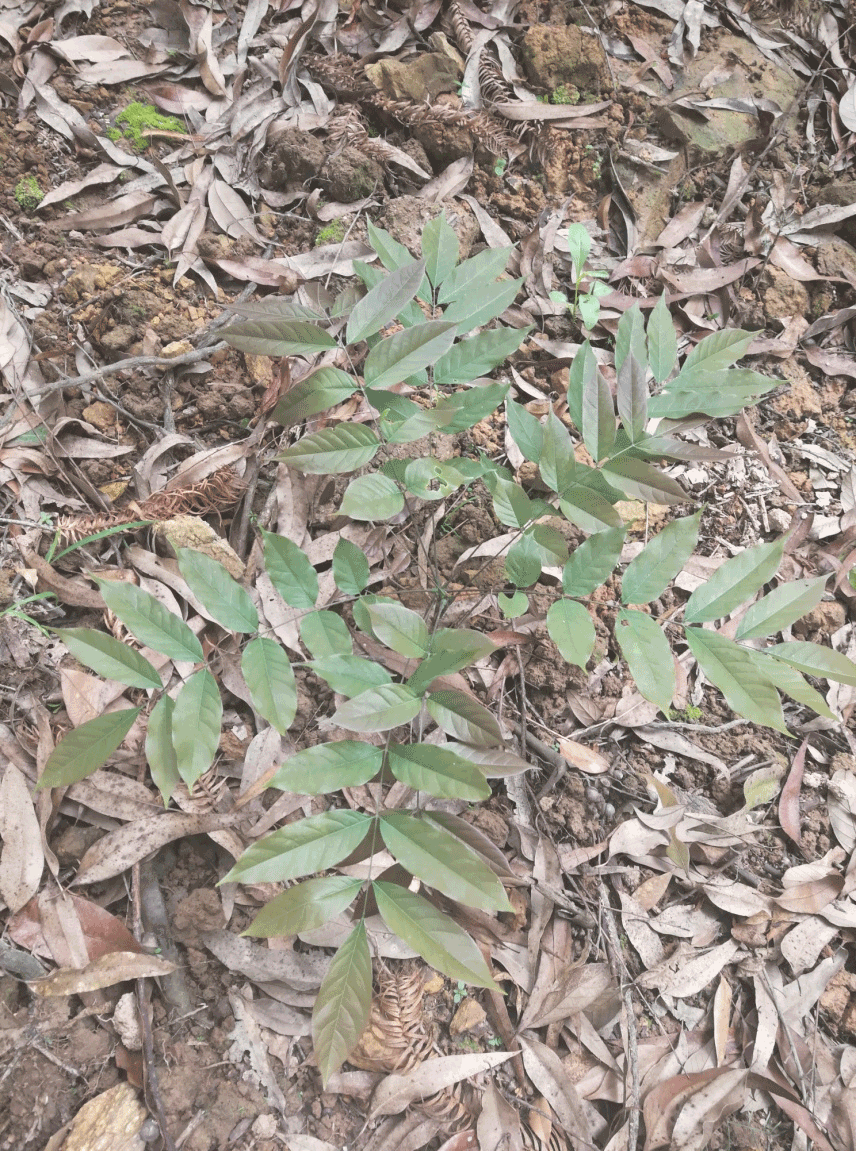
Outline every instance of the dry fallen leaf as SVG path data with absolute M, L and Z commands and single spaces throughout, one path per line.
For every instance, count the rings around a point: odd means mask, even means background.
M 515 1052 L 484 1052 L 486 1053 L 445 1056 L 425 1061 L 406 1074 L 391 1074 L 381 1081 L 373 1096 L 369 1117 L 396 1114 L 404 1110 L 414 1101 L 442 1090 L 447 1087 L 500 1065 L 512 1057 Z
M 19 911 L 38 891 L 44 864 L 44 856 L 39 824 L 25 776 L 11 763 L 6 769 L 0 788 L 0 837 L 3 843 L 0 859 L 0 894 L 13 912 Z
M 176 965 L 157 956 L 134 952 L 113 952 L 99 958 L 82 969 L 60 968 L 43 979 L 30 982 L 29 986 L 34 993 L 42 997 L 53 997 L 80 994 L 111 986 L 130 980 L 167 975 L 176 970 Z

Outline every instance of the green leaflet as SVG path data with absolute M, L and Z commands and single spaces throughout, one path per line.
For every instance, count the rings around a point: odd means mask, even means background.
M 417 715 L 421 706 L 421 700 L 405 685 L 387 684 L 370 689 L 347 701 L 338 708 L 332 718 L 333 723 L 347 730 L 362 732 L 383 732 L 407 723 Z
M 340 424 L 304 437 L 277 458 L 302 472 L 310 474 L 335 474 L 355 471 L 371 461 L 380 446 L 378 438 L 371 428 L 361 424 Z
M 331 810 L 286 826 L 262 838 L 248 848 L 221 882 L 284 882 L 333 867 L 358 847 L 369 831 L 374 819 L 372 815 L 346 810 Z
M 359 521 L 379 521 L 389 519 L 399 513 L 404 508 L 404 498 L 394 481 L 384 475 L 374 474 L 358 477 L 350 483 L 345 493 L 340 509 L 343 514 Z
M 498 989 L 476 944 L 453 920 L 438 910 L 424 898 L 394 884 L 376 880 L 372 885 L 380 914 L 389 928 L 414 950 L 424 958 L 429 965 L 451 978 L 493 990 Z
M 304 881 L 278 895 L 268 902 L 242 934 L 250 936 L 263 937 L 290 936 L 315 929 L 335 918 L 354 901 L 363 881 L 342 876 L 329 876 Z
M 269 578 L 286 603 L 295 608 L 313 608 L 317 600 L 319 589 L 317 573 L 306 555 L 293 541 L 283 536 L 262 529 L 263 546 L 265 566 Z
M 586 539 L 573 551 L 563 569 L 563 590 L 567 596 L 580 597 L 588 595 L 605 582 L 613 572 L 618 562 L 625 538 L 625 531 L 623 527 L 598 532 Z
M 711 622 L 729 614 L 748 600 L 767 582 L 775 575 L 784 553 L 785 539 L 749 548 L 721 565 L 706 582 L 693 592 L 685 607 L 685 620 L 689 623 Z
M 704 674 L 722 693 L 732 710 L 751 721 L 787 733 L 778 692 L 764 674 L 752 653 L 718 633 L 696 627 L 686 627 L 685 634 L 690 648 Z
M 615 635 L 634 680 L 641 694 L 656 705 L 667 717 L 676 688 L 676 680 L 673 656 L 665 635 L 654 619 L 642 612 L 624 609 L 617 614 Z
M 697 545 L 701 511 L 692 516 L 678 519 L 668 524 L 658 535 L 650 539 L 638 556 L 628 566 L 622 580 L 622 602 L 626 604 L 645 604 L 658 597 L 682 569 Z
M 472 850 L 444 829 L 421 819 L 413 813 L 394 811 L 381 815 L 379 822 L 383 840 L 394 858 L 412 874 L 450 898 L 487 912 L 511 910 L 504 888 L 492 871 Z
M 335 955 L 320 988 L 313 1010 L 312 1031 L 315 1052 L 324 1087 L 340 1067 L 359 1039 L 369 1020 L 372 996 L 372 966 L 364 924 L 361 920 Z
M 37 784 L 37 788 L 67 786 L 86 777 L 103 765 L 122 743 L 140 712 L 139 707 L 101 715 L 81 725 L 63 737 L 49 756 Z
M 202 647 L 197 637 L 184 621 L 164 607 L 156 598 L 135 585 L 122 581 L 97 579 L 98 587 L 107 606 L 142 644 L 174 660 L 193 663 L 202 662 L 204 658 Z
M 584 606 L 571 599 L 561 599 L 552 604 L 547 614 L 547 626 L 548 632 L 565 660 L 584 669 L 594 648 L 595 638 L 595 630 L 590 614 Z
M 211 617 L 225 628 L 241 633 L 251 633 L 257 631 L 259 624 L 258 614 L 247 591 L 231 577 L 222 564 L 201 552 L 186 548 L 176 548 L 180 572 L 194 595 Z
M 497 721 L 490 711 L 464 692 L 453 690 L 431 692 L 426 698 L 428 711 L 439 727 L 448 734 L 464 742 L 483 747 L 502 746 L 503 740 L 501 730 Z
M 287 427 L 291 427 L 318 413 L 327 411 L 347 399 L 357 388 L 356 381 L 340 369 L 330 366 L 323 366 L 295 385 L 277 403 L 271 413 L 271 420 Z
M 349 740 L 342 740 L 316 745 L 290 756 L 283 764 L 271 780 L 269 786 L 299 794 L 330 794 L 342 788 L 358 786 L 369 781 L 380 771 L 384 759 L 380 749 L 370 744 Z
M 56 633 L 79 661 L 100 675 L 137 688 L 160 690 L 163 685 L 159 674 L 149 661 L 138 652 L 105 633 L 86 628 L 56 629 Z
M 165 807 L 168 806 L 172 793 L 180 781 L 176 755 L 172 740 L 172 727 L 174 708 L 174 702 L 168 695 L 163 695 L 152 710 L 148 723 L 145 745 L 145 753 L 152 777 L 160 792 Z
M 413 261 L 393 271 L 369 291 L 352 309 L 347 324 L 346 339 L 349 344 L 357 343 L 377 333 L 390 321 L 415 297 L 423 278 L 425 267 L 424 261 Z
M 343 619 L 332 611 L 323 610 L 310 613 L 300 621 L 300 635 L 302 641 L 315 659 L 323 659 L 337 655 L 351 655 L 353 648 L 352 638 Z
M 196 672 L 187 680 L 176 698 L 173 712 L 172 739 L 178 772 L 189 789 L 211 766 L 219 745 L 222 721 L 222 703 L 217 683 L 210 671 L 206 668 Z
M 822 601 L 828 574 L 811 579 L 803 579 L 784 584 L 769 593 L 751 606 L 739 624 L 736 634 L 737 640 L 771 636 L 788 627 L 816 607 Z
M 472 763 L 457 755 L 449 747 L 424 744 L 402 745 L 391 744 L 388 754 L 390 769 L 395 777 L 415 790 L 424 791 L 439 798 L 456 798 L 471 801 L 484 800 L 490 796 L 491 790 L 482 772 Z
M 333 556 L 333 572 L 336 585 L 344 594 L 356 595 L 363 591 L 368 583 L 370 574 L 369 563 L 362 549 L 342 536 L 337 543 Z
M 256 709 L 280 734 L 285 735 L 296 715 L 297 703 L 297 689 L 293 670 L 287 656 L 280 645 L 272 640 L 262 637 L 258 637 L 250 641 L 243 653 L 241 663 L 242 673 L 249 689 L 253 705 Z

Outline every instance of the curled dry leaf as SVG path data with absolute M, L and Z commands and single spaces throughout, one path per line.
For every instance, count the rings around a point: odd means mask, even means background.
M 808 739 L 802 742 L 795 756 L 789 773 L 781 792 L 778 810 L 780 826 L 801 851 L 800 796 Z
M 601 774 L 607 772 L 610 766 L 608 759 L 593 749 L 571 739 L 560 737 L 558 740 L 559 750 L 564 759 L 573 766 L 587 774 Z
M 142 953 L 121 951 L 110 953 L 101 957 L 82 969 L 61 968 L 43 979 L 31 982 L 29 986 L 34 993 L 42 997 L 54 997 L 85 993 L 118 984 L 129 980 L 168 975 L 176 970 L 176 965 L 157 956 Z

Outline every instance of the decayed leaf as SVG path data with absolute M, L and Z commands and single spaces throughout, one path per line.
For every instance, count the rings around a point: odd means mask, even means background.
M 446 1056 L 425 1061 L 406 1074 L 391 1074 L 378 1085 L 373 1097 L 369 1117 L 397 1114 L 414 1102 L 461 1081 L 482 1073 L 502 1064 L 513 1056 L 514 1052 L 486 1052 L 482 1053 Z
M 592 1137 L 589 1122 L 580 1097 L 558 1055 L 544 1044 L 536 1040 L 528 1033 L 520 1037 L 524 1064 L 527 1073 L 538 1090 L 551 1106 L 576 1151 L 592 1147 Z
M 716 947 L 689 958 L 680 949 L 656 968 L 642 974 L 638 979 L 640 985 L 650 988 L 656 987 L 662 992 L 683 998 L 696 994 L 711 983 L 726 964 L 730 962 L 739 950 L 738 944 L 731 939 Z
M 31 982 L 29 986 L 40 997 L 53 997 L 80 994 L 111 986 L 128 980 L 167 975 L 177 970 L 175 964 L 157 956 L 134 952 L 112 952 L 101 957 L 82 969 L 61 968 L 41 980 Z
M 166 812 L 124 826 L 98 840 L 83 856 L 74 884 L 95 883 L 120 874 L 136 862 L 168 843 L 188 835 L 203 834 L 229 826 L 234 822 L 234 816 L 210 814 L 197 815 L 174 812 Z
M 44 856 L 40 829 L 34 806 L 25 777 L 14 765 L 8 764 L 0 787 L 0 837 L 3 843 L 0 859 L 0 894 L 13 912 L 20 911 L 38 890 L 44 864 Z

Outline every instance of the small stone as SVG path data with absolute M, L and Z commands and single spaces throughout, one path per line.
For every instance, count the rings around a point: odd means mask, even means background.
M 82 417 L 102 432 L 115 432 L 117 420 L 115 410 L 108 404 L 101 401 L 96 401 L 85 408 L 82 413 Z
M 184 340 L 174 341 L 164 346 L 161 352 L 162 357 L 173 358 L 188 354 L 193 351 L 193 345 L 186 339 Z
M 460 1004 L 450 1024 L 450 1034 L 455 1037 L 473 1030 L 485 1021 L 486 1017 L 485 1010 L 477 1000 L 467 997 Z
M 425 994 L 431 995 L 438 994 L 446 984 L 443 978 L 440 974 L 435 973 L 425 982 L 423 990 Z
M 142 1043 L 135 995 L 131 991 L 119 997 L 112 1020 L 114 1026 L 125 1048 L 130 1051 L 141 1050 Z

